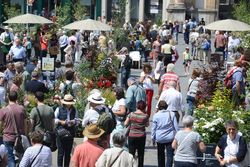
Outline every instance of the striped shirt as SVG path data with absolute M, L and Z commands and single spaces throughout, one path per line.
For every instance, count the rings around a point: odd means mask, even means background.
M 177 75 L 173 72 L 168 72 L 164 74 L 161 78 L 161 82 L 163 82 L 163 91 L 169 88 L 168 82 L 169 83 L 171 81 L 175 81 L 177 84 L 178 86 L 179 80 L 179 76 Z
M 143 113 L 140 113 L 140 114 L 132 112 L 128 115 L 130 124 L 130 128 L 129 137 L 142 137 L 146 136 L 145 128 L 148 123 L 148 119 L 149 119 L 147 114 Z

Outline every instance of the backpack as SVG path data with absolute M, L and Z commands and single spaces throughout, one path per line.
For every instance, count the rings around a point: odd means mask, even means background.
M 64 86 L 62 94 L 63 96 L 67 94 L 71 94 L 74 98 L 74 93 L 72 88 L 73 82 L 72 80 L 68 85 L 65 81 L 64 83 Z
M 243 72 L 236 70 L 238 71 L 233 71 L 236 69 L 231 69 L 233 70 L 229 71 L 225 79 L 224 80 L 224 86 L 228 89 L 232 89 L 233 85 L 233 83 L 232 78 L 234 74 L 238 72 L 242 73 Z
M 103 107 L 102 105 L 100 109 L 98 106 L 94 109 L 100 114 L 98 115 L 100 115 L 97 122 L 97 125 L 105 131 L 105 134 L 109 134 L 115 129 L 116 125 L 116 121 L 115 116 L 112 111 L 109 107 L 104 105 Z

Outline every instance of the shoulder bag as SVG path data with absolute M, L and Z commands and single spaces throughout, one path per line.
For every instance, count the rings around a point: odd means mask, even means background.
M 43 145 L 42 145 L 39 150 L 35 157 L 33 158 L 31 162 L 28 166 L 29 167 L 31 167 L 35 160 L 37 158 L 41 151 L 43 147 Z
M 25 151 L 30 145 L 30 143 L 27 137 L 28 136 L 22 135 L 21 136 L 18 132 L 16 122 L 13 111 L 11 110 L 9 106 L 7 108 L 11 114 L 12 119 L 14 123 L 14 126 L 16 137 L 14 144 L 14 149 L 16 153 L 23 154 Z
M 47 131 L 45 128 L 44 123 L 40 114 L 40 112 L 37 106 L 36 109 L 40 120 L 41 121 L 41 125 L 44 131 L 44 133 L 43 144 L 49 147 L 50 147 L 50 148 L 52 152 L 56 151 L 57 147 L 56 146 L 56 136 L 54 132 L 52 131 Z

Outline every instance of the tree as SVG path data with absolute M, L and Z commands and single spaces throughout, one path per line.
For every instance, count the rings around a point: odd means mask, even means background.
M 61 5 L 57 7 L 57 12 L 56 10 L 57 15 L 57 19 L 56 23 L 57 23 L 59 27 L 62 27 L 70 23 L 71 23 L 72 19 L 71 13 L 72 7 L 72 2 L 70 1 L 68 1 L 64 4 L 59 4 Z
M 234 8 L 233 15 L 236 19 L 246 23 L 249 24 L 250 24 L 250 6 L 249 2 L 242 0 L 238 3 L 239 4 L 234 5 Z M 250 48 L 250 36 L 249 32 L 242 32 L 241 34 L 242 42 L 242 46 L 245 48 Z
M 118 0 L 118 7 L 120 7 L 116 10 L 113 10 L 113 26 L 119 28 L 117 27 L 122 27 L 125 21 L 125 9 L 127 1 L 128 0 Z
M 74 21 L 76 21 L 84 19 L 86 14 L 86 10 L 84 6 L 84 4 L 83 6 L 80 2 L 80 0 L 77 0 L 75 4 L 73 6 L 73 13 Z

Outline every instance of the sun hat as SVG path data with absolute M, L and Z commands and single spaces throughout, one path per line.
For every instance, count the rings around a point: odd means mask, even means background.
M 87 126 L 84 130 L 82 134 L 89 139 L 94 139 L 98 138 L 102 135 L 103 135 L 105 131 L 97 126 L 96 124 L 91 124 Z
M 167 72 L 172 72 L 174 69 L 175 65 L 172 63 L 171 63 L 167 65 Z
M 68 94 L 67 93 L 61 101 L 62 104 L 69 105 L 74 105 L 75 103 L 75 101 L 72 95 Z
M 105 98 L 103 98 L 100 92 L 96 92 L 92 94 L 88 97 L 88 101 L 95 104 L 104 104 L 105 102 Z

